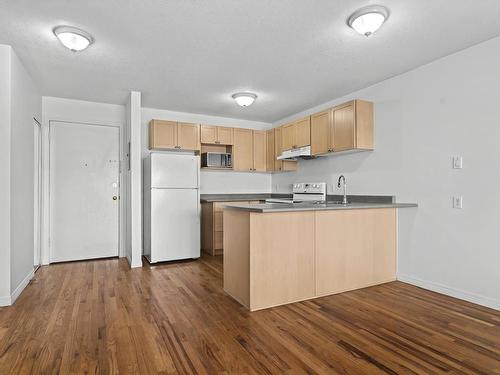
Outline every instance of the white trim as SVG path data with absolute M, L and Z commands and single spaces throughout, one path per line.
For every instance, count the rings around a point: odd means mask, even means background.
M 463 300 L 480 305 L 488 307 L 493 309 L 500 310 L 500 300 L 494 298 L 483 296 L 465 291 L 446 286 L 441 284 L 430 281 L 422 280 L 411 276 L 403 275 L 397 275 L 397 280 L 439 293 Z
M 7 297 L 0 297 L 0 307 L 6 307 L 11 305 L 11 297 L 9 296 L 5 296 Z
M 0 307 L 5 306 L 10 306 L 14 304 L 17 299 L 21 294 L 26 287 L 34 276 L 34 269 L 32 269 L 28 274 L 20 283 L 12 293 L 10 296 L 4 297 L 0 297 Z

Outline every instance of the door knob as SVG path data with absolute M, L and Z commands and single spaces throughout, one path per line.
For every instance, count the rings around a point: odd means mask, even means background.
M 119 198 L 117 196 L 112 196 L 114 197 L 111 199 L 116 200 Z

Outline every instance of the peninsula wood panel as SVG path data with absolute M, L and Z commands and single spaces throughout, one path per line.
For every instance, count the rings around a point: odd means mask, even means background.
M 252 311 L 264 308 L 302 300 L 314 297 L 315 293 L 314 250 L 314 211 L 306 212 L 268 213 L 250 213 L 250 307 Z M 232 225 L 226 222 L 225 232 L 229 233 L 226 238 L 242 236 L 246 236 L 245 230 Z M 226 219 L 233 220 L 238 215 L 234 214 Z M 244 215 L 247 213 L 240 210 L 239 214 Z
M 247 308 L 251 308 L 250 303 L 250 242 L 250 213 L 236 210 L 225 210 L 224 215 L 225 228 L 224 242 L 227 249 L 224 253 L 224 290 L 235 299 Z
M 316 211 L 316 227 L 315 231 L 316 243 L 316 292 L 318 296 L 342 292 L 395 280 L 396 276 L 396 209 L 390 208 L 386 209 L 380 209 Z
M 253 170 L 256 171 L 265 172 L 267 167 L 266 158 L 267 160 L 267 154 L 266 145 L 267 147 L 266 131 L 253 131 Z
M 253 168 L 253 135 L 252 130 L 239 128 L 235 128 L 233 135 L 234 139 L 233 154 L 234 159 L 233 162 L 233 169 L 236 171 L 251 171 Z

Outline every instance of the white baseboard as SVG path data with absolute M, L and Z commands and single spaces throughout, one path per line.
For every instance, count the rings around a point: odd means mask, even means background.
M 5 296 L 7 297 L 0 297 L 0 307 L 10 306 L 11 304 L 11 297 L 9 296 Z
M 29 283 L 30 281 L 34 276 L 34 269 L 32 269 L 26 277 L 19 284 L 11 295 L 11 304 L 14 304 L 17 299 Z
M 34 276 L 34 269 L 32 269 L 28 274 L 19 284 L 11 295 L 9 296 L 4 297 L 0 297 L 0 307 L 5 306 L 9 306 L 13 305 L 22 292 L 26 287 Z
M 500 300 L 489 297 L 483 296 L 446 286 L 441 284 L 429 281 L 423 280 L 413 277 L 405 275 L 397 275 L 397 280 L 439 293 L 487 307 L 498 310 L 500 310 Z

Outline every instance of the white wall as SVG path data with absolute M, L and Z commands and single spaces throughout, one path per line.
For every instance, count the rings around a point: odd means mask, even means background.
M 42 249 L 42 264 L 49 264 L 49 245 L 48 240 L 49 226 L 49 213 L 48 209 L 49 195 L 49 125 L 50 121 L 76 122 L 81 123 L 116 126 L 120 127 L 120 157 L 122 162 L 122 166 L 126 164 L 124 148 L 125 109 L 125 105 L 118 105 L 52 97 L 42 97 L 42 115 L 43 119 L 42 126 L 43 178 L 42 176 L 43 190 Z M 122 224 L 125 223 L 125 207 L 126 199 L 120 199 L 120 220 L 121 222 L 120 255 L 125 257 L 125 231 Z M 119 193 L 122 194 L 123 190 Z
M 346 174 L 351 194 L 394 194 L 400 202 L 418 202 L 419 208 L 399 210 L 399 242 L 398 278 L 437 291 L 500 309 L 500 232 L 498 228 L 498 214 L 500 210 L 500 169 L 496 160 L 500 135 L 500 37 L 486 42 L 339 99 L 285 119 L 281 123 L 310 114 L 352 98 L 366 99 L 375 102 L 375 151 L 348 155 L 333 156 L 300 162 L 298 172 L 273 176 L 273 190 L 278 191 L 289 191 L 291 182 L 315 180 L 333 183 L 340 174 Z M 464 159 L 464 170 L 451 169 L 453 155 L 461 155 Z M 463 195 L 464 208 L 460 210 L 452 208 L 452 195 Z
M 203 171 L 201 171 L 201 183 L 200 190 L 201 194 L 212 193 L 264 193 L 271 192 L 271 175 L 263 173 L 246 173 Z M 142 108 L 142 124 L 143 156 L 145 156 L 149 153 L 148 146 L 148 125 L 151 119 L 160 119 L 214 125 L 233 127 L 240 127 L 261 130 L 269 129 L 272 125 L 267 123 L 212 116 L 179 112 L 147 108 Z
M 10 46 L 0 45 L 0 150 L 0 306 L 10 304 L 10 148 L 11 121 L 10 116 L 11 89 L 10 70 L 11 61 L 10 56 L 11 50 Z
M 13 50 L 11 56 L 11 294 L 29 277 L 33 270 L 34 246 L 34 166 L 34 118 L 41 121 L 41 97 L 36 86 Z

